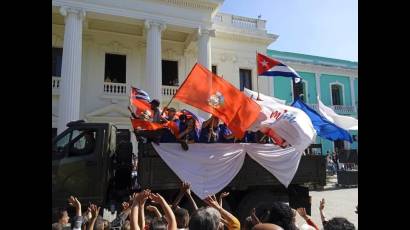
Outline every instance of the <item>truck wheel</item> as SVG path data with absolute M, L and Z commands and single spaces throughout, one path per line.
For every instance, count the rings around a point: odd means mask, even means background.
M 289 202 L 289 199 L 287 195 L 280 194 L 276 194 L 272 192 L 264 190 L 261 191 L 252 191 L 249 193 L 243 198 L 238 206 L 238 216 L 240 221 L 243 222 L 246 218 L 246 217 L 250 216 L 250 212 L 253 207 L 254 209 L 255 207 L 257 216 L 260 216 L 264 214 L 265 210 L 270 208 L 272 203 L 276 201 L 287 202 Z

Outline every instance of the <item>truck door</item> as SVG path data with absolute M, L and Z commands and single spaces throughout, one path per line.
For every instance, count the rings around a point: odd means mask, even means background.
M 101 201 L 103 195 L 101 190 L 102 184 L 99 180 L 101 173 L 100 168 L 102 157 L 102 146 L 103 132 L 97 128 L 93 129 L 86 129 L 73 129 L 58 141 L 54 144 L 57 145 L 52 149 L 63 149 L 60 153 L 60 158 L 55 162 L 57 170 L 54 177 L 55 182 L 54 183 L 55 187 L 53 196 L 62 202 L 71 195 L 74 195 L 83 201 L 97 202 Z

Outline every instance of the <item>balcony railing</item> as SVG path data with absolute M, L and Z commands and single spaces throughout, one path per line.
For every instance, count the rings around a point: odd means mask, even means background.
M 169 99 L 175 95 L 177 90 L 180 87 L 178 86 L 172 86 L 162 85 L 162 95 L 163 99 L 169 100 L 167 99 Z
M 346 114 L 355 113 L 354 106 L 342 105 L 331 105 L 333 106 L 329 106 L 337 113 L 342 114 Z M 309 104 L 310 107 L 317 111 L 318 111 L 318 105 L 316 104 Z
M 128 88 L 127 84 L 123 83 L 114 83 L 104 82 L 104 84 L 103 91 L 104 95 L 113 96 L 127 96 L 127 88 Z
M 234 16 L 233 14 L 232 19 L 232 24 L 235 26 L 246 28 L 257 28 L 257 19 L 243 17 L 239 16 Z
M 355 106 L 341 105 L 332 105 L 331 107 L 335 112 L 340 113 L 353 113 L 355 112 L 354 107 Z
M 59 93 L 60 83 L 61 78 L 59 77 L 54 77 L 53 75 L 52 80 L 52 90 L 53 94 L 57 94 Z
M 124 97 L 128 98 L 129 96 L 129 85 L 125 83 L 114 83 L 104 82 L 103 87 L 103 96 L 105 97 L 109 96 L 109 97 L 113 96 L 114 97 Z M 164 85 L 161 87 L 161 91 L 163 99 L 168 100 L 175 95 L 179 86 L 170 86 Z M 61 78 L 59 77 L 52 77 L 52 86 L 53 94 L 59 94 L 60 82 Z
M 213 18 L 213 22 L 216 24 L 231 27 L 241 28 L 253 30 L 263 30 L 267 29 L 265 27 L 266 22 L 267 21 L 258 19 L 239 16 L 229 14 L 221 13 L 217 13 Z

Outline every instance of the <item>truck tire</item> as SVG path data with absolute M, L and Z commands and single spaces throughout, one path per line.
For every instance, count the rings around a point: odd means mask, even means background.
M 265 210 L 270 208 L 272 203 L 276 201 L 286 202 L 290 201 L 287 195 L 283 194 L 276 194 L 270 191 L 264 190 L 260 190 L 258 191 L 252 191 L 250 192 L 243 198 L 238 206 L 238 216 L 239 220 L 243 223 L 246 218 L 246 217 L 250 216 L 250 213 L 251 209 L 255 208 L 257 216 L 261 216 L 264 212 Z

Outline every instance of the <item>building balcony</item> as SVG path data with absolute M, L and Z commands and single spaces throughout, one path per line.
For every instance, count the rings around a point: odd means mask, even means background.
M 258 19 L 245 17 L 234 15 L 223 13 L 219 13 L 214 16 L 213 21 L 216 24 L 225 26 L 229 27 L 233 27 L 245 29 L 256 30 L 263 30 L 267 29 L 265 27 L 266 22 L 267 21 Z
M 129 84 L 123 83 L 118 83 L 104 82 L 103 85 L 102 90 L 102 94 L 101 96 L 105 98 L 122 99 L 128 99 L 130 90 L 130 88 Z M 171 86 L 163 85 L 161 88 L 162 96 L 162 100 L 166 101 L 171 99 L 175 94 L 176 93 L 179 86 Z M 54 77 L 53 75 L 52 80 L 52 95 L 59 95 L 60 93 L 60 84 L 61 78 L 59 77 Z
M 355 111 L 354 106 L 346 105 L 333 105 L 331 106 L 330 106 L 336 113 L 341 114 L 350 114 L 355 113 Z M 316 111 L 318 111 L 318 104 L 310 104 L 308 105 Z
M 114 97 L 128 97 L 129 95 L 129 89 L 128 91 L 129 86 L 125 83 L 118 83 L 104 82 L 103 87 L 103 96 Z
M 164 101 L 168 101 L 176 94 L 177 90 L 180 87 L 178 86 L 171 86 L 163 85 L 161 90 L 162 94 L 162 100 Z
M 355 113 L 355 111 L 354 106 L 342 105 L 332 105 L 331 108 L 337 113 L 346 114 Z

